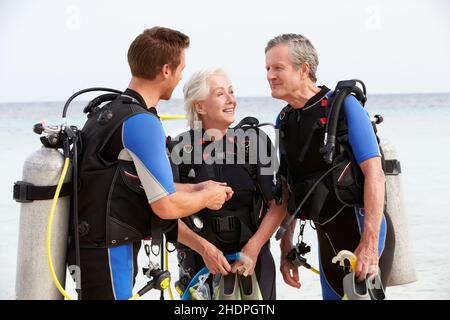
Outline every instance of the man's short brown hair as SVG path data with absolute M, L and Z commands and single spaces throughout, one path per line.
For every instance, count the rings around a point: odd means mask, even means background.
M 154 27 L 150 29 L 147 29 L 134 40 L 130 46 L 128 52 L 128 61 L 132 75 L 149 80 L 153 80 L 157 76 L 163 65 L 168 64 L 172 70 L 176 69 L 180 63 L 180 55 L 183 50 L 189 47 L 189 37 L 178 31 L 162 27 Z

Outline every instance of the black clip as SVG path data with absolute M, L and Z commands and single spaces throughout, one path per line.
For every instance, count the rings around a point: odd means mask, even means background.
M 28 203 L 33 201 L 28 198 L 28 188 L 29 186 L 33 186 L 33 184 L 23 181 L 17 181 L 14 183 L 13 190 L 13 198 L 16 202 L 23 203 Z

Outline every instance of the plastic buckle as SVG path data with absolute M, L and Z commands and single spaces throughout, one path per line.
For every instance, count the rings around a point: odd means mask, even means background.
M 401 169 L 400 161 L 396 160 L 397 159 L 394 159 L 390 160 L 385 160 L 385 174 L 388 175 L 398 175 L 402 172 Z
M 23 181 L 17 181 L 14 183 L 13 190 L 13 198 L 16 202 L 23 203 L 28 203 L 34 201 L 28 199 L 28 186 L 33 186 L 33 184 Z
M 221 217 L 223 218 L 218 218 L 213 220 L 213 227 L 214 231 L 218 233 L 221 232 L 232 231 L 234 228 L 234 221 L 233 217 Z

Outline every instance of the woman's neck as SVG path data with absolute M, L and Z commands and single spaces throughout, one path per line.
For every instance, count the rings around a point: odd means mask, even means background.
M 225 136 L 228 129 L 228 126 L 224 127 L 225 126 L 218 126 L 217 124 L 213 125 L 208 124 L 204 122 L 202 124 L 205 132 L 209 138 L 213 141 L 221 140 Z

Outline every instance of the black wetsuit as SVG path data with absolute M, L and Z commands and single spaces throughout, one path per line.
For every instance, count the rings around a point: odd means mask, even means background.
M 260 222 L 264 215 L 266 208 L 265 204 L 274 198 L 273 189 L 273 175 L 261 175 L 261 164 L 253 166 L 238 164 L 225 164 L 205 164 L 205 159 L 216 156 L 204 153 L 202 163 L 187 169 L 181 165 L 174 168 L 182 174 L 180 178 L 182 182 L 197 183 L 209 180 L 224 182 L 234 190 L 233 198 L 225 202 L 221 210 L 215 211 L 205 209 L 197 214 L 203 220 L 204 228 L 197 233 L 212 243 L 225 254 L 239 252 L 251 236 L 255 233 Z M 270 249 L 270 240 L 261 249 L 255 268 L 255 273 L 264 299 L 273 301 L 276 297 L 275 276 L 276 272 L 273 258 Z M 180 279 L 187 271 L 192 278 L 204 265 L 202 257 L 192 250 L 178 243 L 178 258 L 182 267 L 180 271 Z M 226 150 L 226 143 L 233 143 L 225 138 L 215 144 L 222 150 Z M 191 169 L 195 170 L 195 177 L 191 174 L 191 178 L 186 178 L 182 171 L 189 171 Z M 205 151 L 211 142 L 202 140 L 200 147 Z M 239 141 L 235 140 L 235 147 L 244 145 Z M 253 169 L 256 172 L 250 173 Z M 233 150 L 238 153 L 237 149 Z

